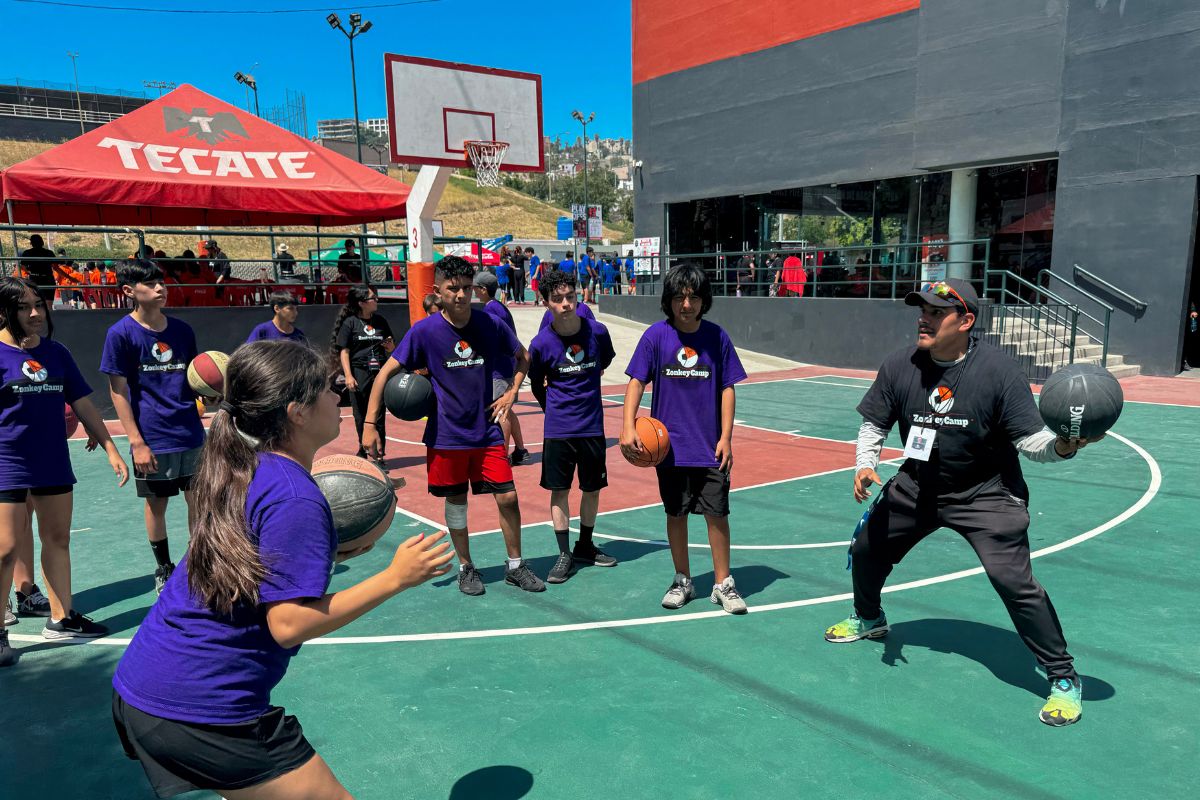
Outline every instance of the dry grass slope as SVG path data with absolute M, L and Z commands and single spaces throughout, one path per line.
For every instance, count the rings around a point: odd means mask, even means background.
M 564 214 L 563 210 L 507 188 L 480 188 L 471 178 L 455 175 L 451 179 L 439 207 L 438 218 L 443 220 L 447 235 L 486 238 L 509 233 L 518 238 L 555 239 L 556 219 Z M 30 158 L 55 146 L 50 143 L 0 140 L 0 169 Z M 67 247 L 97 257 L 103 255 L 100 235 L 67 233 L 53 235 L 53 245 Z M 232 237 L 223 237 L 222 248 L 235 257 L 266 257 L 269 249 L 266 240 Z M 152 246 L 174 256 L 186 248 L 194 248 L 198 237 L 178 236 L 158 236 L 149 241 Z M 317 246 L 312 238 L 287 237 L 287 229 L 280 229 L 279 238 L 287 238 L 293 252 L 299 257 L 309 248 Z M 136 239 L 130 235 L 116 235 L 112 238 L 120 256 L 136 248 Z M 605 226 L 604 236 L 615 242 L 631 241 L 631 230 Z M 330 240 L 322 238 L 321 247 L 331 247 L 338 233 L 355 233 L 358 229 L 349 228 L 329 228 Z M 390 176 L 409 183 L 415 180 L 416 172 L 392 168 Z M 402 225 L 397 222 L 387 226 L 390 233 L 404 231 Z M 382 231 L 382 226 L 374 225 L 373 229 Z

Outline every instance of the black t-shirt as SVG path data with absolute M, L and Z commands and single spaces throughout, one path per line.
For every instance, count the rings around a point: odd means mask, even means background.
M 295 266 L 296 260 L 294 256 L 287 252 L 283 252 L 276 255 L 275 262 L 281 276 L 293 277 L 295 273 Z
M 218 251 L 215 255 L 210 255 L 209 262 L 210 267 L 218 278 L 229 279 L 231 275 L 231 265 L 227 256 L 222 252 Z
M 362 282 L 362 263 L 360 255 L 356 252 L 351 252 L 347 251 L 339 255 L 338 260 L 339 269 L 349 278 L 350 282 Z
M 976 343 L 966 358 L 947 368 L 936 365 L 928 352 L 913 346 L 894 352 L 885 359 L 874 382 L 857 408 L 863 418 L 887 430 L 897 423 L 902 440 L 907 441 L 910 428 L 915 425 L 936 430 L 934 448 L 928 462 L 908 458 L 900 468 L 921 486 L 941 496 L 971 494 L 976 487 L 999 478 L 1017 497 L 1028 497 L 1013 441 L 1042 430 L 1044 426 L 1025 376 L 1014 360 L 987 343 Z
M 32 280 L 39 286 L 54 286 L 56 283 L 53 272 L 53 264 L 62 260 L 51 250 L 44 247 L 32 247 L 25 250 L 21 255 L 21 266 L 28 271 Z
M 369 320 L 365 321 L 356 316 L 347 317 L 340 326 L 337 336 L 336 342 L 339 349 L 349 350 L 351 366 L 375 372 L 380 369 L 388 355 L 383 346 L 384 341 L 392 337 L 392 331 L 386 319 L 378 314 L 374 314 Z
M 511 265 L 513 270 L 524 270 L 526 265 L 527 257 L 522 253 L 517 253 L 511 254 L 510 259 Z

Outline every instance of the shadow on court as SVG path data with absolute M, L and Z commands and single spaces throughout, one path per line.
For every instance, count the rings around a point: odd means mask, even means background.
M 518 767 L 506 765 L 498 765 L 475 770 L 457 780 L 449 793 L 449 800 L 478 800 L 478 798 L 488 798 L 492 800 L 518 800 L 528 794 L 534 783 L 533 775 L 528 770 Z
M 1033 657 L 1015 632 L 978 622 L 946 619 L 924 619 L 893 624 L 888 635 L 882 640 L 883 648 L 881 660 L 890 667 L 909 663 L 904 647 L 923 648 L 934 652 L 956 654 L 976 662 L 988 669 L 997 679 L 1042 698 L 1046 695 L 1047 681 L 1039 671 Z M 1081 674 L 1085 699 L 1089 701 L 1107 700 L 1115 696 L 1115 687 L 1101 679 Z

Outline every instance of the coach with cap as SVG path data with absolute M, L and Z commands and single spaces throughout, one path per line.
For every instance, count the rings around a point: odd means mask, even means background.
M 953 279 L 925 284 L 905 297 L 906 304 L 919 307 L 916 343 L 888 355 L 857 410 L 864 419 L 858 436 L 853 496 L 860 503 L 870 496 L 869 485 L 882 483 L 876 469 L 887 432 L 898 423 L 905 459 L 897 475 L 886 483 L 856 529 L 850 548 L 855 613 L 827 629 L 824 638 L 833 643 L 886 636 L 889 627 L 881 605 L 881 591 L 894 566 L 923 538 L 943 526 L 962 535 L 975 551 L 1019 634 L 1047 675 L 1051 692 L 1040 712 L 1041 721 L 1053 727 L 1077 722 L 1081 715 L 1082 688 L 1052 603 L 1030 568 L 1028 493 L 1017 455 L 1043 463 L 1071 458 L 1088 440 L 1059 438 L 1044 426 L 1025 375 L 1012 358 L 974 334 L 979 298 L 968 280 Z M 969 713 L 974 698 L 936 698 L 949 713 Z

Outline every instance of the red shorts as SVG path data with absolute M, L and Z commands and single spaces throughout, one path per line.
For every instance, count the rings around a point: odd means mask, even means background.
M 538 277 L 531 280 L 530 285 L 531 290 L 535 295 L 538 293 L 539 281 Z
M 504 493 L 515 490 L 512 468 L 508 458 L 505 445 L 499 444 L 488 447 L 472 449 L 445 449 L 427 448 L 427 462 L 428 492 L 434 496 L 447 497 L 465 494 L 469 484 L 473 494 Z

